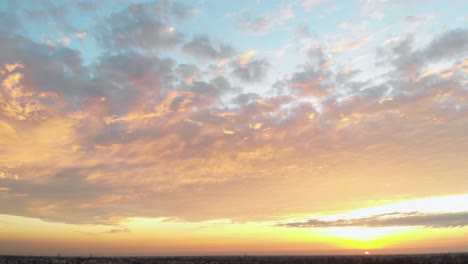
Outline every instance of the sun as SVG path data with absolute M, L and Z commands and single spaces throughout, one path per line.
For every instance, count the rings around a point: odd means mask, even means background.
M 369 251 L 365 251 L 364 253 L 365 255 L 369 255 L 371 253 Z

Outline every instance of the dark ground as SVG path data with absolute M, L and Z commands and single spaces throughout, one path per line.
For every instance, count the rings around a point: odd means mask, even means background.
M 0 256 L 0 264 L 19 264 L 17 263 L 32 264 L 108 264 L 114 263 L 121 264 L 125 263 L 134 264 L 203 264 L 218 264 L 216 263 L 241 264 L 263 264 L 269 263 L 273 264 L 286 263 L 312 263 L 347 264 L 384 263 L 388 264 L 407 263 L 431 263 L 450 264 L 454 263 L 461 264 L 468 264 L 468 253 L 455 253 L 451 254 L 412 255 L 385 255 L 363 256 L 236 256 L 182 257 L 86 257 L 49 257 L 27 256 Z

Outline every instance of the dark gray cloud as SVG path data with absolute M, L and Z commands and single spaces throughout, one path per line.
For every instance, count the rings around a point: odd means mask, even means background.
M 195 7 L 186 5 L 182 3 L 178 2 L 170 2 L 170 12 L 172 16 L 176 19 L 181 21 L 185 21 L 190 19 L 194 17 L 198 14 L 198 10 Z
M 189 84 L 182 83 L 180 89 L 182 90 L 194 92 L 198 94 L 208 94 L 218 96 L 228 93 L 233 92 L 239 92 L 241 88 L 234 86 L 233 87 L 227 78 L 220 76 L 212 79 L 207 82 L 205 81 L 195 81 Z
M 44 44 L 36 43 L 27 38 L 2 35 L 0 39 L 0 61 L 1 65 L 19 61 L 25 64 L 23 83 L 26 87 L 55 92 L 65 96 L 73 106 L 79 106 L 86 97 L 105 97 L 110 105 L 121 111 L 125 111 L 128 105 L 132 104 L 134 99 L 139 96 L 138 89 L 147 88 L 153 92 L 153 96 L 158 97 L 161 87 L 170 88 L 176 77 L 173 73 L 176 63 L 173 59 L 160 57 L 156 55 L 144 54 L 139 52 L 127 51 L 119 53 L 105 54 L 98 58 L 94 64 L 84 66 L 80 51 L 64 47 L 51 48 Z
M 168 18 L 165 18 L 166 14 L 160 3 L 154 1 L 153 3 L 135 4 L 128 7 L 120 12 L 113 14 L 102 22 L 102 28 L 96 35 L 97 39 L 107 48 L 130 48 L 134 47 L 148 50 L 161 49 L 172 49 L 181 43 L 183 36 L 168 22 Z
M 0 64 L 6 64 L 19 61 L 29 66 L 24 68 L 25 76 L 23 82 L 28 87 L 32 88 L 36 87 L 44 91 L 51 91 L 67 95 L 72 101 L 81 99 L 87 95 L 96 95 L 101 92 L 94 86 L 88 82 L 89 78 L 87 70 L 82 63 L 81 52 L 64 47 L 51 48 L 44 44 L 36 43 L 24 37 L 3 35 L 0 38 Z
M 43 32 L 44 34 L 48 34 L 52 32 L 55 34 L 59 33 L 63 34 L 76 32 L 77 30 L 73 24 L 69 16 L 70 12 L 70 6 L 66 4 L 59 1 L 39 0 L 41 1 L 34 1 L 27 4 L 22 3 L 21 9 L 20 9 L 24 16 L 29 19 L 34 21 L 36 23 L 48 23 L 50 32 Z
M 173 71 L 176 65 L 175 59 L 167 58 L 163 58 L 156 55 L 151 55 L 143 53 L 133 52 L 125 52 L 123 53 L 113 54 L 106 55 L 100 58 L 99 63 L 93 66 L 95 74 L 101 78 L 110 80 L 118 84 L 123 85 L 130 83 L 135 85 L 150 86 L 154 89 L 160 88 L 160 86 L 170 87 L 170 83 L 174 80 Z
M 312 47 L 307 49 L 306 54 L 309 59 L 309 64 L 314 67 L 317 68 L 319 68 L 327 62 L 327 58 L 322 48 L 320 47 Z
M 377 64 L 380 66 L 387 66 L 389 62 L 395 69 L 390 74 L 398 76 L 404 75 L 408 77 L 415 73 L 421 73 L 420 70 L 429 65 L 440 61 L 458 59 L 461 57 L 468 56 L 468 29 L 462 28 L 456 29 L 447 31 L 437 36 L 426 46 L 420 49 L 415 50 L 414 45 L 415 37 L 411 34 L 406 35 L 403 39 L 391 42 L 385 47 L 379 48 L 377 52 L 378 57 L 382 58 Z
M 228 45 L 224 44 L 214 44 L 212 40 L 208 36 L 196 36 L 189 42 L 183 45 L 182 51 L 191 56 L 201 59 L 207 59 L 216 60 L 226 58 L 234 54 L 234 48 Z
M 180 64 L 176 67 L 175 71 L 180 77 L 184 79 L 186 78 L 193 77 L 197 77 L 199 76 L 201 72 L 197 65 L 193 64 Z
M 442 59 L 460 58 L 460 55 L 468 55 L 468 28 L 459 28 L 461 29 L 456 29 L 445 32 L 436 37 L 429 45 L 426 49 L 423 50 L 421 56 L 431 61 L 438 61 Z
M 317 68 L 309 66 L 305 66 L 302 71 L 295 72 L 290 78 L 282 80 L 281 82 L 276 83 L 276 89 L 282 89 L 287 88 L 293 93 L 298 95 L 302 97 L 322 97 L 331 93 L 333 88 L 333 86 L 328 79 L 328 74 Z
M 243 65 L 237 64 L 231 74 L 234 77 L 244 82 L 250 83 L 259 82 L 265 78 L 268 73 L 271 66 L 267 60 L 263 59 L 254 59 Z
M 261 98 L 258 94 L 254 93 L 242 93 L 244 94 L 240 94 L 234 97 L 232 100 L 233 103 L 242 107 L 243 106 L 245 106 L 255 101 L 256 100 Z
M 163 88 L 168 89 L 172 87 L 176 79 L 174 72 L 176 65 L 175 59 L 167 58 L 163 58 L 156 55 L 128 51 L 121 53 L 103 55 L 96 64 L 91 66 L 93 77 L 87 85 L 92 87 L 99 92 L 99 96 L 103 96 L 107 98 L 110 105 L 112 105 L 114 110 L 119 109 L 120 113 L 126 111 L 128 107 L 134 104 L 136 99 L 141 97 L 152 98 L 155 102 L 159 102 Z
M 368 217 L 352 219 L 341 219 L 328 221 L 317 219 L 309 219 L 302 221 L 283 223 L 278 224 L 278 226 L 288 227 L 307 228 L 345 227 L 352 227 L 356 226 L 371 227 L 382 227 L 405 226 L 420 226 L 434 228 L 463 227 L 468 225 L 468 212 L 446 213 L 434 213 L 432 214 L 415 212 L 407 213 L 402 213 L 396 212 L 394 213 L 385 214 Z
M 4 34 L 2 32 L 2 31 L 9 32 L 18 32 L 22 25 L 22 23 L 18 17 L 14 13 L 10 12 L 0 12 L 0 16 L 2 20 L 0 24 L 0 33 Z

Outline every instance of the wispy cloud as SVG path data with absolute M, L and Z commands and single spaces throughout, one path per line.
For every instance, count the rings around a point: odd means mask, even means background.
M 361 218 L 351 219 L 341 219 L 329 221 L 314 219 L 309 219 L 303 222 L 282 223 L 277 226 L 286 227 L 311 228 L 341 227 L 382 227 L 405 226 L 415 226 L 432 228 L 463 227 L 468 225 L 468 212 L 447 213 L 431 214 L 427 214 L 415 212 L 411 213 L 403 213 L 396 212 L 392 213 Z

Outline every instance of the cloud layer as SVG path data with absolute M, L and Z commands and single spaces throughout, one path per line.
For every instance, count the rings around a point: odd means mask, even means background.
M 248 11 L 226 15 L 219 20 L 246 31 L 235 33 L 246 38 L 237 42 L 184 29 L 191 20 L 198 21 L 201 10 L 170 1 L 156 1 L 142 4 L 133 4 L 92 16 L 93 8 L 83 2 L 75 7 L 53 6 L 35 12 L 31 19 L 60 21 L 61 36 L 46 38 L 29 34 L 23 12 L 33 12 L 27 8 L 2 16 L 0 30 L 0 213 L 38 218 L 49 221 L 86 224 L 115 224 L 128 217 L 171 217 L 193 221 L 226 218 L 242 221 L 279 219 L 289 214 L 325 210 L 353 196 L 352 202 L 411 194 L 417 196 L 463 192 L 467 182 L 462 158 L 467 155 L 468 103 L 468 62 L 467 29 L 463 27 L 449 28 L 437 34 L 423 35 L 418 32 L 393 32 L 399 36 L 381 40 L 374 36 L 360 38 L 367 27 L 349 26 L 344 31 L 360 31 L 335 44 L 333 33 L 322 39 L 306 33 L 291 36 L 287 58 L 274 57 L 267 42 L 258 47 L 246 48 L 247 39 L 290 30 L 284 23 L 295 18 L 291 11 L 283 22 L 274 20 L 270 12 L 256 17 Z M 399 214 L 329 222 L 314 219 L 283 225 L 290 227 L 359 226 L 386 226 L 401 225 L 443 227 L 465 226 L 467 214 Z M 84 28 L 72 20 L 74 12 L 87 12 L 94 27 Z M 327 1 L 302 1 L 307 11 L 325 5 Z

